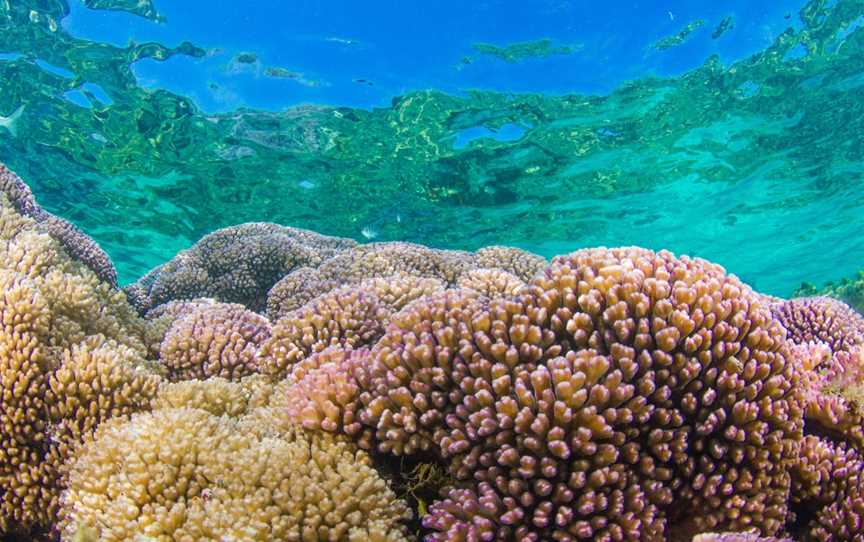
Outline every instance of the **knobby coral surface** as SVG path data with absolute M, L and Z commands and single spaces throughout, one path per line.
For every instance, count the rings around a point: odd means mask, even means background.
M 769 536 L 780 533 L 788 518 L 792 468 L 803 427 L 802 403 L 793 353 L 784 330 L 754 292 L 720 267 L 699 259 L 677 258 L 669 253 L 630 248 L 585 250 L 559 258 L 518 295 L 491 301 L 471 290 L 453 290 L 414 301 L 393 317 L 386 333 L 374 346 L 366 364 L 323 364 L 294 386 L 303 403 L 294 410 L 307 425 L 350 433 L 382 454 L 431 454 L 447 465 L 458 484 L 430 508 L 423 524 L 434 532 L 427 540 L 664 540 L 710 531 L 757 531 Z
M 160 359 L 168 371 L 168 377 L 172 380 L 202 379 L 216 376 L 234 380 L 259 372 L 259 347 L 271 336 L 271 326 L 268 319 L 237 304 L 216 303 L 200 305 L 177 318 L 168 330 L 161 344 Z
M 864 318 L 853 309 L 841 301 L 825 296 L 792 299 L 772 304 L 772 310 L 775 316 L 788 331 L 790 340 L 797 344 L 815 341 L 826 343 L 834 352 L 849 351 L 864 346 Z
M 383 333 L 385 322 L 390 313 L 379 301 L 376 294 L 351 286 L 332 291 L 317 298 L 274 323 L 272 336 L 262 344 L 260 355 L 262 373 L 281 378 L 286 377 L 292 366 L 312 354 L 333 346 L 358 347 L 374 343 Z
M 207 235 L 192 247 L 157 269 L 127 290 L 142 312 L 172 300 L 211 297 L 223 302 L 242 304 L 254 311 L 263 311 L 266 306 L 266 294 L 276 282 L 296 268 L 317 265 L 338 253 L 355 245 L 351 240 L 320 235 L 314 232 L 267 223 L 248 223 L 222 229 Z

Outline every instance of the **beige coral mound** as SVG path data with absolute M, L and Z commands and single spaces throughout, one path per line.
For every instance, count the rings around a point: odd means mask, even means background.
M 217 376 L 203 380 L 193 380 L 165 383 L 161 386 L 153 404 L 153 409 L 192 408 L 204 410 L 216 416 L 226 415 L 237 417 L 256 409 L 268 405 L 275 388 L 270 379 L 261 375 L 252 375 L 237 381 L 231 381 Z
M 95 429 L 102 421 L 117 416 L 127 416 L 135 412 L 149 409 L 162 381 L 156 364 L 141 357 L 140 353 L 126 346 L 95 336 L 63 353 L 61 363 L 48 380 L 46 399 L 51 417 L 56 422 L 51 432 L 53 438 L 71 447 Z
M 411 513 L 370 466 L 370 457 L 343 438 L 293 428 L 286 432 L 242 431 L 243 421 L 227 417 L 217 417 L 202 410 L 183 408 L 137 414 L 128 421 L 117 419 L 102 425 L 71 467 L 69 489 L 63 494 L 62 540 L 74 540 L 76 533 L 88 531 L 104 542 L 133 540 L 356 541 L 398 541 L 409 540 L 403 523 Z

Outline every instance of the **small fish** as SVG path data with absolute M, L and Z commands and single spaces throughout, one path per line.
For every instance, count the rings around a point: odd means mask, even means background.
M 670 19 L 670 21 L 674 21 L 675 18 L 673 13 L 671 11 L 667 11 L 668 15 Z
M 372 226 L 366 226 L 361 229 L 361 234 L 365 238 L 370 240 L 376 238 L 378 235 L 378 231 Z
M 338 37 L 329 37 L 324 40 L 326 41 L 351 46 L 359 44 L 359 41 L 351 39 Z
M 13 137 L 17 137 L 17 123 L 25 107 L 24 105 L 21 105 L 10 115 L 7 117 L 0 115 L 0 127 L 6 128 Z
M 361 79 L 354 79 L 353 82 L 359 84 L 364 84 L 369 86 L 373 86 L 374 84 L 373 82 L 365 79 L 359 78 Z
M 316 184 L 312 181 L 308 179 L 304 179 L 298 182 L 298 186 L 305 189 L 312 189 L 316 187 Z

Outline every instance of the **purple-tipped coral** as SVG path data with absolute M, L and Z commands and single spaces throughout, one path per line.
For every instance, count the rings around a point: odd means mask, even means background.
M 850 307 L 841 301 L 824 296 L 799 298 L 772 304 L 772 312 L 788 332 L 789 339 L 797 344 L 818 341 L 828 344 L 834 352 L 849 351 L 864 344 L 864 318 Z
M 44 210 L 36 201 L 30 188 L 14 173 L 0 162 L 0 193 L 5 194 L 14 208 L 21 214 L 34 220 L 42 230 L 56 238 L 72 258 L 81 262 L 88 267 L 102 280 L 116 287 L 117 281 L 117 275 L 113 264 L 109 257 L 96 242 L 71 223 Z
M 160 359 L 167 369 L 170 380 L 185 380 L 197 378 L 221 377 L 231 380 L 238 380 L 245 376 L 259 372 L 258 348 L 271 336 L 271 328 L 269 320 L 236 304 L 217 303 L 212 305 L 203 304 L 175 320 L 164 337 L 160 351 Z
M 799 456 L 792 470 L 793 491 L 792 496 L 793 508 L 802 513 L 796 526 L 807 540 L 815 540 L 820 542 L 839 541 L 863 542 L 864 536 L 864 464 L 859 453 L 842 444 L 834 444 L 814 436 L 807 436 L 801 441 Z
M 454 293 L 415 302 L 393 318 L 393 324 L 374 348 L 369 387 L 361 395 L 360 421 L 373 431 L 378 450 L 403 455 L 427 449 L 449 463 L 451 474 L 468 485 L 450 499 L 466 499 L 484 513 L 467 516 L 442 501 L 424 522 L 437 532 L 430 540 L 476 539 L 481 540 L 652 540 L 704 531 L 757 529 L 764 535 L 778 534 L 786 519 L 790 484 L 789 469 L 803 425 L 795 365 L 783 331 L 754 293 L 720 267 L 698 259 L 676 258 L 670 253 L 631 248 L 587 250 L 559 258 L 519 296 L 487 304 Z
M 139 311 L 173 300 L 211 297 L 223 302 L 239 303 L 254 311 L 265 310 L 267 292 L 283 277 L 297 267 L 316 266 L 340 252 L 356 245 L 353 240 L 323 236 L 314 232 L 267 223 L 248 223 L 219 230 L 204 237 L 190 249 L 182 252 L 148 276 L 146 281 L 127 291 L 132 293 L 131 297 L 139 303 Z

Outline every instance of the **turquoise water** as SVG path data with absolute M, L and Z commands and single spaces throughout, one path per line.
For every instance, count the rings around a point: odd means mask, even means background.
M 351 16 L 333 3 L 288 24 L 309 27 L 305 35 L 285 29 L 267 41 L 239 22 L 236 35 L 192 20 L 174 5 L 44 2 L 0 2 L 0 116 L 15 117 L 14 130 L 0 128 L 0 159 L 24 178 L 47 209 L 76 223 L 97 240 L 115 260 L 122 283 L 129 283 L 218 227 L 261 219 L 366 241 L 406 240 L 444 248 L 472 249 L 495 243 L 514 245 L 548 256 L 588 246 L 635 244 L 701 256 L 719 262 L 764 292 L 785 296 L 803 282 L 821 283 L 853 274 L 861 265 L 862 190 L 861 87 L 864 83 L 862 4 L 850 1 L 777 4 L 771 8 L 674 6 L 626 15 L 616 3 L 578 27 L 579 9 L 565 3 L 529 15 L 506 3 L 499 9 L 500 35 L 493 35 L 480 8 L 449 19 L 444 8 L 425 15 L 438 32 L 417 23 L 409 6 L 396 13 L 378 5 L 367 16 L 390 28 L 413 25 L 389 39 L 374 25 L 349 35 Z M 412 31 L 431 40 L 389 56 L 386 44 Z M 266 9 L 244 15 L 217 4 L 215 14 L 265 25 Z M 302 16 L 271 6 L 272 17 Z M 623 38 L 609 35 L 617 17 Z

